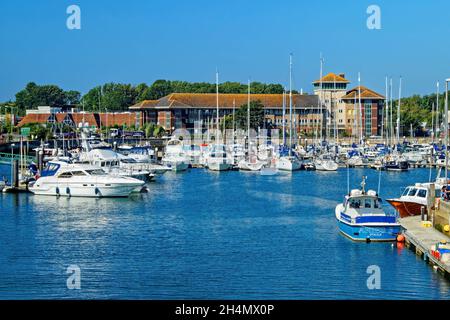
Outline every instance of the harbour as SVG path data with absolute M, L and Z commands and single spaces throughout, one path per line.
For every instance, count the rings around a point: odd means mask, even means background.
M 47 0 L 19 4 L 0 0 L 2 40 L 0 90 L 0 301 L 11 300 L 14 312 L 29 309 L 16 307 L 17 302 L 74 300 L 70 310 L 83 310 L 74 304 L 109 303 L 129 315 L 138 308 L 123 308 L 120 300 L 137 301 L 153 319 L 170 319 L 266 317 L 288 319 L 304 314 L 310 305 L 315 315 L 323 310 L 353 312 L 353 305 L 367 303 L 366 311 L 387 303 L 404 318 L 404 311 L 420 309 L 445 316 L 450 298 L 450 146 L 449 73 L 444 64 L 450 53 L 444 32 L 449 21 L 450 3 L 385 1 L 376 4 L 336 1 L 239 1 L 115 1 L 107 5 L 93 1 L 63 4 Z M 419 308 L 420 299 L 434 305 Z
M 31 298 L 135 298 L 139 299 L 226 298 L 334 299 L 337 295 L 343 299 L 449 299 L 450 282 L 425 264 L 415 253 L 391 243 L 356 243 L 342 236 L 338 231 L 333 212 L 345 192 L 346 168 L 331 173 L 308 171 L 268 176 L 247 172 L 231 171 L 221 174 L 203 169 L 191 169 L 182 173 L 167 172 L 162 179 L 149 183 L 149 192 L 128 198 L 104 199 L 43 197 L 30 194 L 4 194 L 0 196 L 2 215 L 0 222 L 2 226 L 0 260 L 3 266 L 0 290 L 0 297 Z M 425 181 L 430 173 L 426 168 L 400 173 L 384 171 L 380 175 L 385 183 L 380 192 L 383 198 L 396 196 L 407 181 Z M 82 290 L 68 291 L 65 285 L 67 265 L 78 264 L 83 272 Z M 371 265 L 378 265 L 381 270 L 381 290 L 368 290 L 366 269 Z M 351 184 L 359 184 L 364 174 L 369 184 L 377 183 L 379 172 L 371 169 L 352 169 Z M 10 166 L 2 166 L 2 174 L 8 174 Z

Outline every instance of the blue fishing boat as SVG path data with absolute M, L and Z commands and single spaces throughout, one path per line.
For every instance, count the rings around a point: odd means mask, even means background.
M 340 232 L 354 241 L 395 241 L 400 231 L 400 225 L 397 220 L 397 215 L 387 213 L 382 209 L 381 200 L 378 195 L 374 190 L 365 191 L 365 177 L 363 177 L 360 190 L 358 189 L 352 190 L 349 194 L 345 196 L 343 203 L 337 205 L 335 211 L 336 218 L 339 226 Z

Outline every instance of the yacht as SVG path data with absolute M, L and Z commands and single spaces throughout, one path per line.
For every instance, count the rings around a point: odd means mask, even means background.
M 327 155 L 326 154 L 319 156 L 314 162 L 314 163 L 316 170 L 321 171 L 336 171 L 338 168 L 338 164 L 334 161 L 330 155 Z
M 238 162 L 238 166 L 239 170 L 248 171 L 259 171 L 263 168 L 264 164 L 264 162 L 257 160 L 259 159 L 255 156 L 254 156 L 247 159 L 243 159 Z
M 145 163 L 138 163 L 135 159 L 128 157 L 109 149 L 93 149 L 88 152 L 84 152 L 79 155 L 79 163 L 88 163 L 95 166 L 101 167 L 105 172 L 116 175 L 132 177 L 147 182 L 153 180 L 155 176 L 155 173 L 150 171 L 148 167 Z
M 155 153 L 153 149 L 151 147 L 147 146 L 137 146 L 135 147 L 127 148 L 119 147 L 119 149 L 120 153 L 126 156 L 135 160 L 136 162 L 141 163 L 151 163 L 155 161 Z
M 231 164 L 227 157 L 226 147 L 224 145 L 216 144 L 215 145 L 211 145 L 211 148 L 208 154 L 207 153 L 206 164 L 209 170 L 216 171 L 226 171 L 231 169 Z
M 344 197 L 344 201 L 336 206 L 335 213 L 340 232 L 349 238 L 355 241 L 395 241 L 399 233 L 401 227 L 397 220 L 396 216 L 387 213 L 383 210 L 380 199 L 374 190 L 365 191 L 365 176 L 361 184 L 361 189 L 354 189 L 349 194 Z
M 409 163 L 408 162 L 404 157 L 396 155 L 392 156 L 387 156 L 384 160 L 384 169 L 388 171 L 407 171 L 409 167 Z
M 292 155 L 285 155 L 287 156 L 282 156 L 277 159 L 276 163 L 276 167 L 278 170 L 285 171 L 296 171 L 301 169 L 302 165 L 298 158 Z
M 228 152 L 230 155 L 232 159 L 233 164 L 237 164 L 236 165 L 243 159 L 245 159 L 245 149 L 243 145 L 239 144 L 233 144 L 227 146 Z
M 45 195 L 73 197 L 126 197 L 135 192 L 140 192 L 144 186 L 144 181 L 128 177 L 114 176 L 106 173 L 102 168 L 90 165 L 76 164 L 70 164 L 66 162 L 58 161 L 49 162 L 36 181 L 29 183 L 28 190 L 37 195 Z
M 188 169 L 190 161 L 183 149 L 183 145 L 182 141 L 176 138 L 172 138 L 172 139 L 168 141 L 166 148 L 164 157 L 162 159 L 162 163 L 168 167 L 173 171 L 178 172 L 185 171 Z

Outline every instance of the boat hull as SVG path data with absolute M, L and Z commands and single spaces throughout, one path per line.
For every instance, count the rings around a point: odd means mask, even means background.
M 239 162 L 238 165 L 239 170 L 248 171 L 260 171 L 262 168 L 264 164 L 265 163 L 259 162 L 251 162 L 244 160 L 243 160 Z
M 418 203 L 406 201 L 402 201 L 397 199 L 387 199 L 387 203 L 388 201 L 395 209 L 399 214 L 400 217 L 403 218 L 411 216 L 414 216 L 421 215 L 422 210 L 424 210 L 424 213 L 427 213 L 427 209 L 425 205 Z
M 212 162 L 208 163 L 208 169 L 214 171 L 225 171 L 230 170 L 231 167 L 230 164 L 229 164 L 225 162 Z
M 164 165 L 165 165 L 175 172 L 182 172 L 187 170 L 189 166 L 189 164 L 185 162 L 173 161 L 163 161 Z
M 333 161 L 319 161 L 315 163 L 316 170 L 319 171 L 337 171 L 338 169 L 338 164 Z
M 111 184 L 110 186 L 100 185 L 91 185 L 85 186 L 81 184 L 80 185 L 76 184 L 69 186 L 62 184 L 45 184 L 39 187 L 35 187 L 33 186 L 29 187 L 29 191 L 36 195 L 60 196 L 65 197 L 128 197 L 131 193 L 140 191 L 143 186 L 143 182 L 142 184 L 119 185 L 115 185 Z
M 301 169 L 301 163 L 295 159 L 291 159 L 282 157 L 277 161 L 276 166 L 276 167 L 278 170 L 285 171 L 296 171 Z
M 344 235 L 352 240 L 357 241 L 361 241 L 365 242 L 370 241 L 378 241 L 382 242 L 391 241 L 395 241 L 397 237 L 401 230 L 400 225 L 361 225 L 351 224 L 341 220 L 342 219 L 337 219 L 340 232 Z

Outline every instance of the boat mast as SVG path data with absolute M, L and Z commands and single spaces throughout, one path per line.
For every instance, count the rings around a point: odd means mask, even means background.
M 384 106 L 382 106 L 382 111 L 381 128 L 381 141 L 383 141 L 384 135 L 384 112 L 383 107 L 386 107 L 387 103 L 388 88 L 388 84 L 387 75 L 385 78 L 385 95 Z
M 360 131 L 359 142 L 361 145 L 362 141 L 363 134 L 362 119 L 362 114 L 361 95 L 361 81 L 360 74 L 358 71 L 358 91 L 359 109 L 359 121 Z
M 286 131 L 285 126 L 286 122 L 286 89 L 285 87 L 283 92 L 282 113 L 282 121 L 283 139 L 283 146 L 286 146 Z
M 446 79 L 445 88 L 445 104 L 444 115 L 445 123 L 444 121 L 445 135 L 445 179 L 447 187 L 448 187 L 448 146 L 449 145 L 448 132 L 449 127 L 448 122 L 448 82 L 450 81 L 450 77 L 449 79 Z
M 356 142 L 358 139 L 357 135 L 358 136 L 357 119 L 357 98 L 355 93 L 354 102 L 354 108 L 353 125 L 354 129 L 353 130 L 352 138 L 354 138 Z
M 319 103 L 320 105 L 320 143 L 322 142 L 323 138 L 323 107 L 322 103 L 323 99 L 322 100 L 323 90 L 323 85 L 322 81 L 323 73 L 323 64 L 324 60 L 321 52 L 320 57 L 320 79 L 319 77 L 320 85 Z M 327 121 L 326 115 L 326 111 L 325 114 L 325 121 Z
M 217 70 L 216 71 L 216 145 L 220 144 L 219 143 L 219 103 L 219 74 Z
M 401 97 L 402 81 L 402 77 L 400 77 L 399 88 L 399 96 L 397 110 L 397 118 L 396 123 L 397 129 L 396 127 L 397 133 L 397 146 L 400 142 L 400 115 Z
M 233 134 L 233 145 L 235 142 L 235 99 L 233 99 L 233 122 L 232 126 Z
M 291 156 L 292 140 L 292 119 L 293 121 L 292 114 L 292 52 L 290 55 L 290 62 L 289 67 L 290 65 L 289 72 L 289 98 L 290 118 L 290 122 L 289 143 L 289 156 Z
M 249 156 L 250 154 L 250 92 L 251 94 L 250 85 L 250 79 L 248 79 L 248 91 L 247 116 L 247 142 L 248 146 L 247 147 L 247 152 Z
M 436 107 L 436 133 L 438 130 L 439 132 L 441 127 L 439 121 L 439 96 L 440 92 L 439 85 L 439 81 L 437 81 L 436 87 L 437 85 Z
M 393 131 L 392 118 L 393 100 L 393 91 L 392 78 L 390 78 L 390 108 L 389 123 L 389 127 L 390 135 L 389 133 L 390 140 L 389 144 L 392 145 L 393 139 Z
M 334 143 L 338 142 L 337 141 L 337 118 L 336 114 L 337 104 L 335 100 L 334 105 L 333 104 L 333 98 L 335 98 L 336 94 L 336 77 L 334 77 L 334 90 L 332 91 L 332 95 L 333 95 L 330 100 L 331 102 L 332 109 L 330 110 L 333 110 L 333 129 Z

